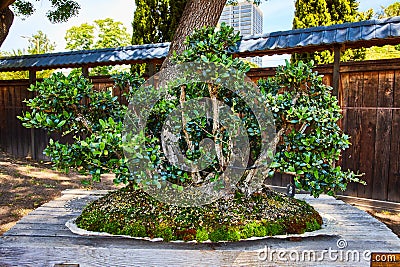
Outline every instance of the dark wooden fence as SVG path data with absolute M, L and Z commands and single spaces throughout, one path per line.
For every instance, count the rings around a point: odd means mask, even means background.
M 369 184 L 366 186 L 350 184 L 344 195 L 400 203 L 400 59 L 393 60 L 367 61 L 360 62 L 342 63 L 340 70 L 340 77 L 339 99 L 343 112 L 343 119 L 341 125 L 345 132 L 351 136 L 352 146 L 344 152 L 341 162 L 343 168 L 358 171 L 366 175 L 362 178 Z M 45 132 L 36 130 L 32 131 L 22 127 L 20 121 L 15 117 L 27 108 L 21 101 L 32 96 L 27 90 L 28 80 L 19 81 L 0 81 L 0 147 L 14 155 L 23 157 L 35 155 L 39 159 L 46 159 L 42 154 L 43 149 L 46 145 L 49 137 Z M 249 75 L 253 80 L 274 75 L 274 68 L 252 69 Z M 331 85 L 333 65 L 316 66 L 317 71 L 324 75 L 324 83 Z M 93 77 L 94 86 L 99 89 L 112 87 L 112 83 L 107 77 Z M 290 178 L 284 175 L 276 175 L 269 183 L 278 186 L 286 186 Z M 118 95 L 119 92 L 114 90 L 114 94 Z

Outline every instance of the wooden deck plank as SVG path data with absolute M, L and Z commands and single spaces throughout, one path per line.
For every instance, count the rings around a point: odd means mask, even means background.
M 387 252 L 400 251 L 400 240 L 383 224 L 363 211 L 331 197 L 323 196 L 319 199 L 315 199 L 309 196 L 297 195 L 301 199 L 307 201 L 317 209 L 325 219 L 325 227 L 318 236 L 295 238 L 274 237 L 260 240 L 253 240 L 237 242 L 224 242 L 207 244 L 187 243 L 175 243 L 153 242 L 120 237 L 81 236 L 74 234 L 65 226 L 65 222 L 79 215 L 78 209 L 83 207 L 88 201 L 100 197 L 104 192 L 93 197 L 89 192 L 69 191 L 60 198 L 45 205 L 26 216 L 0 239 L 0 266 L 52 266 L 64 263 L 78 264 L 82 266 L 247 266 L 270 265 L 258 258 L 259 252 L 266 247 L 276 250 L 299 251 L 318 250 L 330 248 L 337 249 L 336 243 L 338 239 L 343 238 L 348 242 L 348 249 L 353 250 L 379 249 L 379 252 Z M 364 262 L 340 262 L 339 266 L 364 266 L 369 264 Z M 283 262 L 273 262 L 281 266 L 303 266 L 303 263 Z M 328 230 L 336 234 L 328 236 L 322 234 Z M 315 264 L 325 266 L 330 262 L 323 261 Z

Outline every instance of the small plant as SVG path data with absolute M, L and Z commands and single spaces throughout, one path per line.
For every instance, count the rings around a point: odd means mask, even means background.
M 196 237 L 195 239 L 199 242 L 203 242 L 209 240 L 209 238 L 208 231 L 203 228 L 201 228 L 196 231 Z

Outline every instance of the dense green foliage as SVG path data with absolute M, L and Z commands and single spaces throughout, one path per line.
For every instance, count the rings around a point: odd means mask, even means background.
M 285 129 L 285 133 L 277 147 L 274 161 L 271 166 L 277 171 L 294 175 L 297 187 L 309 191 L 316 196 L 322 193 L 334 194 L 335 191 L 344 190 L 350 181 L 361 182 L 352 171 L 343 172 L 340 166 L 335 166 L 341 154 L 350 144 L 348 136 L 342 132 L 338 124 L 341 114 L 337 99 L 329 93 L 331 88 L 323 84 L 322 77 L 311 69 L 312 63 L 305 64 L 300 61 L 297 65 L 291 65 L 287 62 L 285 67 L 278 67 L 276 76 L 267 80 L 259 80 L 259 86 L 266 94 L 267 104 L 273 112 L 277 129 Z M 295 104 L 292 99 L 296 99 Z
M 80 6 L 76 1 L 70 0 L 50 0 L 51 5 L 52 9 L 47 12 L 47 18 L 53 23 L 65 22 L 70 18 L 79 14 Z M 35 6 L 34 8 L 33 0 L 17 0 L 11 5 L 16 14 L 22 16 L 28 16 L 32 15 L 35 11 Z
M 122 22 L 116 21 L 110 18 L 105 18 L 107 19 L 95 20 L 92 24 L 84 23 L 78 26 L 74 26 L 68 29 L 65 35 L 66 45 L 66 49 L 71 50 L 83 50 L 107 48 L 112 48 L 126 46 L 130 44 L 130 36 L 126 28 Z M 90 75 L 107 75 L 111 73 L 115 73 L 118 69 L 113 68 L 109 66 L 102 67 L 97 67 L 91 70 Z
M 289 64 L 278 69 L 276 77 L 260 83 L 261 93 L 258 105 L 273 112 L 277 128 L 281 133 L 276 154 L 271 165 L 271 175 L 275 171 L 288 172 L 294 175 L 298 188 L 308 190 L 315 196 L 324 193 L 332 194 L 339 190 L 344 190 L 349 181 L 359 181 L 352 172 L 344 172 L 334 165 L 342 150 L 349 146 L 348 136 L 343 133 L 337 125 L 341 113 L 336 99 L 330 95 L 330 88 L 322 84 L 322 78 L 311 70 L 311 65 L 301 63 L 294 65 Z M 31 110 L 20 117 L 25 127 L 32 128 L 40 128 L 72 137 L 74 142 L 64 143 L 57 141 L 51 141 L 45 152 L 52 160 L 57 168 L 65 170 L 75 169 L 84 174 L 91 174 L 94 180 L 99 180 L 102 173 L 116 173 L 115 183 L 126 182 L 139 186 L 146 175 L 142 172 L 129 171 L 123 153 L 122 140 L 123 120 L 126 110 L 109 91 L 98 92 L 85 78 L 74 75 L 67 77 L 62 74 L 57 74 L 29 88 L 39 96 L 26 101 Z M 252 111 L 239 95 L 218 86 L 210 87 L 206 84 L 193 83 L 183 87 L 170 87 L 168 93 L 172 96 L 158 101 L 150 111 L 145 130 L 133 138 L 128 149 L 132 150 L 130 161 L 140 164 L 145 159 L 149 161 L 147 169 L 160 170 L 159 175 L 145 178 L 156 184 L 167 180 L 179 186 L 192 185 L 199 185 L 218 178 L 224 169 L 218 157 L 211 159 L 205 173 L 199 173 L 200 177 L 179 169 L 167 160 L 161 149 L 161 132 L 163 124 L 168 114 L 184 101 L 180 96 L 184 90 L 186 100 L 201 97 L 215 97 L 232 108 L 234 112 L 240 114 L 249 136 L 251 153 L 248 165 L 253 164 L 260 156 L 260 145 L 262 141 L 259 125 Z M 240 73 L 246 73 L 250 68 L 238 58 L 234 58 L 227 52 L 235 48 L 239 35 L 233 33 L 233 29 L 224 25 L 217 31 L 213 28 L 200 29 L 187 39 L 187 50 L 181 55 L 175 55 L 174 60 L 179 63 L 193 61 L 207 63 L 211 62 L 226 69 L 235 69 Z M 179 140 L 181 152 L 193 160 L 205 154 L 199 146 L 204 138 L 211 138 L 222 152 L 223 157 L 229 157 L 229 138 L 223 130 L 216 129 L 204 117 L 187 122 L 184 128 L 190 137 L 182 135 Z M 122 74 L 115 77 L 117 86 L 122 90 L 129 90 L 128 96 L 135 94 L 135 101 L 149 97 L 153 89 L 144 93 L 137 89 L 143 80 L 138 77 Z M 145 148 L 136 151 L 136 145 Z M 251 175 L 251 171 L 245 174 Z
M 179 0 L 175 1 L 163 0 L 135 0 L 136 8 L 132 24 L 133 30 L 131 43 L 135 45 L 166 42 L 170 42 L 173 38 L 186 4 L 187 0 Z M 131 67 L 134 72 L 142 73 L 146 72 L 146 64 L 137 64 Z
M 186 4 L 187 0 L 172 1 L 166 0 L 135 0 L 136 8 L 132 25 L 133 27 L 132 44 L 140 44 L 157 43 L 171 41 L 177 27 Z
M 384 18 L 398 16 L 400 15 L 400 2 L 394 2 L 394 3 L 386 7 L 382 7 L 382 10 L 380 14 L 379 13 L 379 18 Z
M 84 50 L 93 49 L 110 48 L 124 46 L 129 45 L 129 34 L 126 27 L 124 26 L 122 22 L 116 21 L 110 18 L 105 18 L 107 19 L 95 20 L 93 24 L 84 23 L 78 26 L 74 26 L 67 30 L 65 35 L 66 45 L 66 49 L 73 50 Z
M 265 189 L 261 192 L 245 198 L 238 192 L 227 199 L 221 199 L 211 204 L 201 207 L 195 207 L 181 208 L 159 202 L 140 190 L 123 188 L 89 204 L 78 218 L 76 222 L 79 227 L 91 231 L 106 232 L 114 234 L 138 237 L 163 238 L 163 241 L 180 240 L 188 241 L 193 240 L 200 242 L 210 240 L 214 242 L 221 241 L 235 241 L 252 237 L 262 237 L 283 234 L 299 234 L 320 229 L 322 222 L 320 215 L 309 205 L 305 202 Z
M 293 22 L 293 29 L 306 28 L 320 26 L 326 26 L 335 24 L 339 24 L 347 22 L 353 22 L 370 19 L 373 16 L 371 11 L 365 12 L 367 13 L 358 12 L 358 7 L 359 3 L 355 0 L 314 0 L 310 1 L 306 0 L 296 0 L 295 5 L 295 16 Z M 292 55 L 292 60 L 297 62 L 301 60 L 305 62 L 308 62 L 312 60 L 317 64 L 333 63 L 333 54 L 329 51 L 297 54 Z M 365 49 L 359 49 L 357 50 L 347 50 L 341 57 L 342 61 L 361 60 L 365 58 Z
M 38 97 L 26 101 L 32 111 L 24 113 L 24 117 L 20 117 L 25 127 L 32 128 L 39 128 L 58 133 L 62 136 L 69 136 L 73 139 L 73 143 L 65 143 L 51 140 L 44 153 L 50 157 L 56 167 L 67 172 L 71 169 L 75 169 L 82 174 L 91 174 L 94 181 L 99 181 L 101 174 L 113 172 L 116 174 L 116 182 L 128 179 L 129 172 L 123 159 L 121 134 L 123 126 L 122 120 L 124 116 L 126 108 L 117 101 L 117 97 L 113 97 L 109 91 L 96 91 L 88 80 L 72 72 L 68 77 L 61 73 L 57 73 L 35 86 L 31 86 L 30 90 L 36 92 Z M 138 78 L 131 83 L 137 86 L 143 81 Z

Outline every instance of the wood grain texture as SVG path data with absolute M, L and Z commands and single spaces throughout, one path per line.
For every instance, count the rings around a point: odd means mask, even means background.
M 73 212 L 69 207 L 81 207 L 90 200 L 100 197 L 104 192 L 96 192 L 91 196 L 89 191 L 79 190 L 69 190 L 60 198 L 47 204 L 41 212 L 47 212 L 49 220 L 38 222 L 34 212 L 25 217 L 5 235 L 0 237 L 0 266 L 53 266 L 57 264 L 79 264 L 79 266 L 272 266 L 304 266 L 304 262 L 283 261 L 275 258 L 271 260 L 259 253 L 267 251 L 271 255 L 271 251 L 296 251 L 300 253 L 311 250 L 319 251 L 330 248 L 337 249 L 336 244 L 339 238 L 345 239 L 348 243 L 348 249 L 355 250 L 373 249 L 378 247 L 381 252 L 400 250 L 400 241 L 385 225 L 364 212 L 331 197 L 323 196 L 318 199 L 305 195 L 297 195 L 300 199 L 308 202 L 316 208 L 325 219 L 325 229 L 331 229 L 332 235 L 318 235 L 294 239 L 289 237 L 271 238 L 260 240 L 233 242 L 207 243 L 179 243 L 153 242 L 116 237 L 81 236 L 73 234 L 65 227 L 65 223 Z M 368 262 L 362 260 L 358 262 L 335 261 L 333 265 L 346 266 L 366 266 Z M 327 257 L 322 261 L 312 262 L 313 266 L 326 266 L 332 264 Z M 52 208 L 59 213 L 63 210 L 66 215 L 53 215 Z
M 375 152 L 376 116 L 377 112 L 376 108 L 371 110 L 361 110 L 361 121 L 360 144 L 359 142 L 360 150 L 360 157 L 359 172 L 366 174 L 362 178 L 367 184 L 367 186 L 359 186 L 358 189 L 357 196 L 363 198 L 372 198 L 372 186 L 374 178 L 374 170 L 375 164 L 373 156 Z M 378 81 L 378 74 L 370 72 L 364 74 L 363 84 L 362 107 L 377 107 Z
M 392 127 L 391 132 L 392 132 L 390 144 L 390 164 L 389 168 L 388 189 L 388 201 L 400 202 L 400 194 L 399 190 L 400 186 L 400 110 L 393 110 L 392 119 Z M 400 71 L 395 71 L 394 83 L 393 98 L 393 108 L 400 108 Z
M 380 200 L 388 200 L 388 194 L 389 169 L 390 161 L 390 141 L 392 133 L 392 117 L 393 111 L 386 109 L 377 109 L 377 119 L 376 134 L 377 138 L 375 144 L 375 161 L 376 167 L 374 170 L 374 177 L 372 198 Z M 394 72 L 385 71 L 379 73 L 378 102 L 378 107 L 393 107 L 393 94 Z

